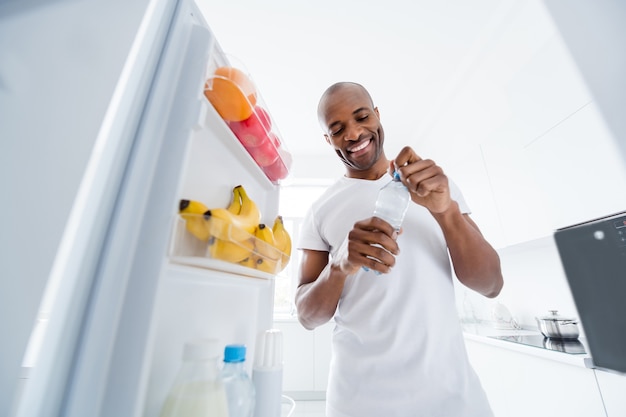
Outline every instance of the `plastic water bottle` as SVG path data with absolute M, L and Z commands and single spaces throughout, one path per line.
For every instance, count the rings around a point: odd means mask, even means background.
M 397 231 L 401 230 L 400 229 L 410 201 L 410 192 L 401 181 L 398 172 L 394 172 L 393 179 L 380 189 L 375 205 L 374 216 L 378 217 L 388 222 Z
M 228 403 L 229 417 L 250 417 L 253 415 L 255 400 L 255 388 L 252 381 L 244 367 L 246 354 L 246 347 L 243 345 L 227 345 L 224 350 L 224 362 L 221 374 L 225 389 Z
M 186 343 L 184 347 L 183 360 L 173 385 L 161 411 L 160 417 L 228 417 L 228 409 L 226 393 L 223 386 L 218 365 L 221 352 L 221 348 L 216 339 L 203 339 Z
M 396 231 L 400 230 L 403 221 L 410 201 L 410 192 L 401 181 L 398 172 L 395 171 L 392 180 L 380 189 L 376 202 L 373 215 L 387 221 Z M 369 268 L 363 267 L 364 270 L 369 271 Z M 381 272 L 375 271 L 376 275 Z

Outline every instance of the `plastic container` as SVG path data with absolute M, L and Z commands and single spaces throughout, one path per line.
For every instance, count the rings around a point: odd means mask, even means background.
M 252 374 L 252 378 L 256 392 L 256 397 L 254 417 L 281 417 L 283 366 L 283 353 L 282 332 L 277 329 L 270 329 L 258 335 L 256 355 Z
M 245 369 L 246 347 L 243 345 L 227 345 L 224 350 L 224 362 L 221 374 L 225 389 L 228 403 L 229 417 L 252 417 L 254 409 L 255 399 L 255 388 L 250 377 Z
M 277 183 L 288 176 L 292 161 L 292 156 L 284 145 L 279 132 L 268 111 L 262 98 L 247 71 L 230 65 L 222 66 L 213 69 L 206 80 L 204 94 L 227 124 L 235 136 L 272 183 Z
M 185 214 L 184 218 L 178 215 L 174 223 L 170 253 L 174 261 L 197 266 L 205 266 L 237 273 L 244 273 L 240 270 L 253 270 L 266 274 L 275 275 L 282 271 L 289 261 L 290 257 L 274 246 L 222 219 L 211 217 L 210 220 L 199 214 Z M 193 235 L 186 226 L 188 221 L 196 228 L 206 228 Z M 224 262 L 239 269 L 225 269 Z M 203 265 L 202 260 L 212 260 L 212 265 Z M 200 235 L 203 239 L 196 237 Z
M 161 410 L 160 417 L 229 417 L 226 393 L 222 382 L 218 365 L 221 350 L 216 339 L 204 339 L 189 342 L 185 344 L 183 354 L 182 363 L 168 396 Z
M 255 85 L 245 72 L 237 68 L 226 66 L 221 66 L 216 68 L 212 76 L 207 79 L 204 91 L 205 95 L 223 119 L 227 121 L 241 121 L 250 117 L 253 111 L 253 106 L 256 104 L 257 96 Z

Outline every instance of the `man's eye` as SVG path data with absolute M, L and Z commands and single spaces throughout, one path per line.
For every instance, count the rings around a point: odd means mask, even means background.
M 335 136 L 342 132 L 343 128 L 340 128 L 340 129 L 333 131 L 331 131 L 331 136 Z
M 364 120 L 368 119 L 369 115 L 365 115 L 363 116 L 359 116 L 357 119 L 357 121 L 361 122 L 362 121 L 366 121 Z

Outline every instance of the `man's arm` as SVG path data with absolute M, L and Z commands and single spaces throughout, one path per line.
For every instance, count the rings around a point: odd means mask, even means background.
M 448 210 L 441 213 L 433 213 L 444 234 L 452 261 L 455 272 L 459 280 L 466 286 L 490 298 L 496 297 L 501 291 L 503 283 L 499 256 L 490 244 L 485 240 L 477 226 L 467 214 L 462 214 L 457 203 L 453 201 Z
M 488 297 L 494 297 L 498 295 L 503 285 L 499 256 L 489 243 L 485 240 L 476 224 L 470 219 L 469 215 L 462 214 L 456 201 L 451 199 L 448 180 L 442 169 L 433 160 L 425 160 L 420 157 L 409 147 L 404 147 L 395 160 L 390 162 L 390 170 L 397 166 L 403 182 L 411 192 L 412 201 L 427 208 L 441 227 L 449 250 L 455 272 L 459 280 L 468 287 Z
M 303 250 L 299 275 L 299 284 L 295 296 L 295 300 L 299 321 L 305 328 L 311 330 L 329 321 L 334 315 L 347 275 L 338 266 L 334 266 L 329 263 L 329 253 L 324 251 Z
M 329 253 L 325 251 L 303 250 L 299 274 L 299 284 L 295 298 L 299 321 L 306 329 L 312 329 L 330 320 L 335 312 L 347 277 L 357 272 L 361 267 L 365 266 L 373 270 L 386 273 L 395 265 L 395 256 L 398 252 L 398 246 L 395 240 L 397 235 L 393 227 L 386 222 L 376 217 L 372 217 L 355 223 L 346 240 L 337 252 L 336 258 L 329 262 Z M 381 246 L 372 246 L 374 242 Z

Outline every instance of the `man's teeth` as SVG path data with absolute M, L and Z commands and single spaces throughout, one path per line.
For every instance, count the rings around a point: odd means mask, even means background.
M 369 141 L 366 141 L 360 145 L 356 147 L 351 149 L 350 151 L 352 152 L 356 152 L 360 150 L 365 148 L 369 143 Z

